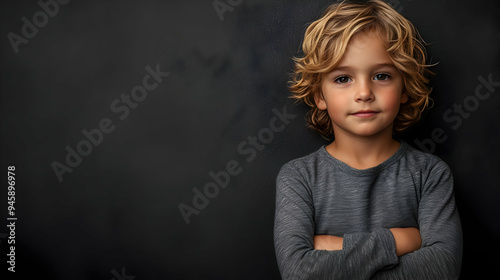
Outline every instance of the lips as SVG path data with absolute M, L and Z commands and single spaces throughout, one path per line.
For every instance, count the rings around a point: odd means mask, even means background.
M 363 110 L 356 112 L 351 115 L 362 118 L 368 118 L 373 116 L 377 114 L 378 113 L 377 111 L 367 110 Z

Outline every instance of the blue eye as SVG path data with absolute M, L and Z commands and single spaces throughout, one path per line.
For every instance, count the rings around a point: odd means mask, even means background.
M 349 82 L 352 81 L 349 77 L 345 76 L 341 76 L 337 78 L 333 81 L 340 84 L 344 84 Z
M 391 77 L 390 75 L 381 73 L 382 74 L 378 74 L 374 76 L 374 80 L 379 80 L 383 81 L 387 80 Z

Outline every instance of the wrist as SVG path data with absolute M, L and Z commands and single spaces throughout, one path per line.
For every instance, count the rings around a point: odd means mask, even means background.
M 314 249 L 317 250 L 327 250 L 331 251 L 338 250 L 342 250 L 343 246 L 343 239 L 342 237 L 327 235 L 318 235 L 314 236 Z
M 419 230 L 416 228 L 391 228 L 390 230 L 393 235 L 395 242 L 397 255 L 400 256 L 413 252 L 419 249 L 421 245 L 421 238 Z
M 329 236 L 329 242 L 331 250 L 342 250 L 343 246 L 343 239 L 342 237 L 334 236 Z

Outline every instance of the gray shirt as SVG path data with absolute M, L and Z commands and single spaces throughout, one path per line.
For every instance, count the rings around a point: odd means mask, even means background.
M 283 279 L 437 279 L 459 279 L 462 255 L 462 237 L 460 221 L 453 196 L 453 179 L 449 167 L 438 157 L 420 152 L 403 141 L 397 152 L 378 166 L 361 170 L 355 169 L 331 156 L 324 147 L 304 157 L 290 161 L 282 167 L 277 177 L 276 210 L 274 232 L 275 251 L 280 271 Z M 418 227 L 422 238 L 422 246 L 418 251 L 397 257 L 393 235 L 388 229 L 397 227 Z M 331 235 L 343 237 L 343 249 L 336 251 L 314 250 L 313 235 Z

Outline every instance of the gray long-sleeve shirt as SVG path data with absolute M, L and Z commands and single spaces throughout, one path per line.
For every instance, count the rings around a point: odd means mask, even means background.
M 383 163 L 372 168 L 361 170 L 355 169 L 332 157 L 323 146 L 315 152 L 304 157 L 290 161 L 282 167 L 277 178 L 276 209 L 274 232 L 275 247 L 278 264 L 283 279 L 440 279 L 458 279 L 462 256 L 462 237 L 460 221 L 453 196 L 453 179 L 449 167 L 441 160 L 435 156 L 423 153 L 403 142 L 397 152 Z M 397 227 L 416 227 L 420 230 L 422 245 L 418 251 L 397 257 L 393 235 L 388 229 Z M 314 250 L 313 236 L 325 234 L 343 237 L 343 249 L 336 251 Z

